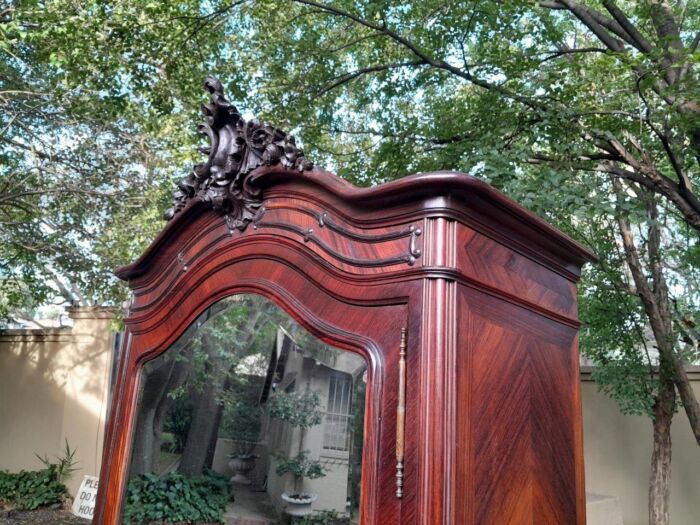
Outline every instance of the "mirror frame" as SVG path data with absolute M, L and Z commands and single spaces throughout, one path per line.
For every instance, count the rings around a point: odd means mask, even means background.
M 136 416 L 140 377 L 143 365 L 166 351 L 198 316 L 219 300 L 235 294 L 250 293 L 261 295 L 272 301 L 312 334 L 330 345 L 360 354 L 367 363 L 368 371 L 360 509 L 361 523 L 394 523 L 399 511 L 393 480 L 380 480 L 381 458 L 394 458 L 395 393 L 397 388 L 396 362 L 402 329 L 411 323 L 407 306 L 411 297 L 418 298 L 422 287 L 418 280 L 386 282 L 386 276 L 375 267 L 360 267 L 361 273 L 342 275 L 334 257 L 322 258 L 303 241 L 290 243 L 290 233 L 281 228 L 250 228 L 243 232 L 230 232 L 225 218 L 196 201 L 164 230 L 141 259 L 117 272 L 128 281 L 134 295 L 125 321 L 125 332 L 106 434 L 95 523 L 118 524 L 121 514 Z M 322 206 L 334 215 L 343 216 L 350 210 L 335 210 L 328 194 L 321 196 L 318 190 L 308 196 L 308 206 Z M 281 198 L 302 181 L 295 177 L 266 191 L 266 203 Z M 290 176 L 289 172 L 268 170 L 268 177 Z M 403 263 L 386 266 L 386 270 L 404 269 L 409 265 Z M 390 224 L 374 230 L 397 230 Z M 417 311 L 413 313 L 414 323 L 418 323 Z

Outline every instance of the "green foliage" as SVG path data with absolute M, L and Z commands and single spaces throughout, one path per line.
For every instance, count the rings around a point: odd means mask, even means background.
M 164 431 L 170 433 L 173 437 L 172 441 L 168 446 L 169 451 L 175 453 L 182 453 L 186 444 L 188 432 L 191 424 L 193 407 L 191 397 L 182 395 L 184 396 L 177 396 L 172 402 L 167 412 L 163 428 Z
M 697 188 L 700 119 L 697 113 L 699 48 L 693 47 L 700 11 L 692 2 L 667 1 L 669 20 L 659 23 L 658 12 L 646 2 L 615 2 L 651 48 L 647 53 L 626 42 L 622 51 L 609 51 L 594 33 L 571 12 L 555 2 L 475 2 L 330 0 L 311 6 L 289 0 L 155 2 L 50 0 L 17 3 L 7 10 L 0 27 L 0 131 L 0 185 L 8 196 L 0 204 L 0 316 L 41 305 L 55 295 L 118 303 L 124 291 L 108 273 L 112 267 L 132 260 L 161 227 L 158 215 L 165 208 L 173 180 L 184 174 L 195 157 L 193 123 L 202 100 L 201 82 L 208 71 L 217 74 L 240 109 L 269 120 L 296 134 L 310 159 L 365 187 L 418 171 L 458 169 L 483 178 L 593 248 L 604 262 L 599 269 L 586 271 L 580 286 L 580 314 L 585 323 L 581 347 L 603 369 L 595 376 L 628 412 L 647 413 L 655 391 L 647 373 L 655 362 L 645 352 L 647 320 L 630 286 L 614 223 L 617 213 L 630 214 L 635 232 L 641 235 L 646 224 L 634 200 L 611 201 L 607 166 L 644 174 L 629 164 L 629 156 L 645 162 L 673 186 L 681 183 L 680 172 Z M 684 223 L 673 202 L 661 198 L 665 268 L 679 324 L 691 335 L 699 319 L 697 233 Z M 679 344 L 679 352 L 690 362 L 700 359 L 698 343 Z M 611 15 L 600 2 L 579 2 L 609 20 Z M 609 146 L 612 139 L 625 149 L 627 160 Z
M 223 517 L 229 498 L 229 491 L 226 477 L 212 472 L 208 472 L 201 476 L 186 477 L 180 474 L 172 473 L 161 476 L 154 474 L 142 475 L 129 480 L 124 509 L 124 523 L 137 525 L 155 522 L 160 523 L 223 523 Z
M 310 389 L 306 389 L 302 391 L 284 392 L 276 393 L 268 402 L 269 415 L 273 418 L 286 422 L 295 427 L 304 428 L 309 428 L 321 423 L 322 419 L 322 413 L 319 408 L 320 406 L 320 398 L 317 391 Z
M 46 455 L 42 456 L 35 454 L 45 467 L 44 469 L 35 471 L 21 471 L 17 473 L 10 473 L 6 471 L 0 471 L 0 504 L 9 504 L 21 510 L 32 510 L 57 503 L 62 503 L 68 494 L 64 482 L 77 470 L 75 457 L 76 449 L 71 449 L 66 438 L 64 452 L 53 461 Z
M 219 429 L 219 437 L 231 439 L 243 442 L 256 442 L 260 437 L 262 411 L 259 402 L 260 393 L 262 389 L 263 376 L 255 376 L 247 377 L 240 374 L 231 379 L 231 387 L 222 394 L 222 400 L 224 408 L 222 420 Z
M 35 455 L 42 463 L 46 469 L 55 468 L 55 470 L 58 481 L 63 482 L 70 478 L 75 471 L 79 470 L 74 466 L 78 463 L 75 459 L 75 454 L 77 449 L 71 449 L 66 437 L 65 442 L 65 446 L 62 456 L 56 456 L 57 463 L 53 463 L 45 453 L 44 456 Z
M 278 419 L 303 430 L 320 424 L 322 420 L 322 413 L 320 409 L 320 397 L 318 392 L 307 387 L 304 391 L 278 392 L 268 401 L 268 410 L 271 418 Z M 294 476 L 297 483 L 304 478 L 313 479 L 325 476 L 326 472 L 321 463 L 308 457 L 308 451 L 300 451 L 295 457 L 277 456 L 276 474 L 281 475 L 289 472 Z
M 277 457 L 276 473 L 281 476 L 287 473 L 291 473 L 296 478 L 314 479 L 326 476 L 326 471 L 320 462 L 316 460 L 311 460 L 308 456 L 309 451 L 304 451 L 291 458 L 285 457 Z
M 351 520 L 347 517 L 342 515 L 335 511 L 323 510 L 325 511 L 317 511 L 307 516 L 296 518 L 292 521 L 292 525 L 348 525 Z
M 67 490 L 59 477 L 59 465 L 49 464 L 45 469 L 34 471 L 21 471 L 17 473 L 10 473 L 6 471 L 0 471 L 0 504 L 12 506 L 20 510 L 32 510 L 54 504 L 63 502 L 67 495 Z

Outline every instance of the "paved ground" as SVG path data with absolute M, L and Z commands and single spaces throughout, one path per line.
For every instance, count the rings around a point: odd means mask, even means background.
M 235 484 L 233 490 L 235 502 L 228 505 L 227 511 L 225 515 L 225 521 L 226 525 L 277 525 L 279 522 L 276 518 L 274 509 L 266 492 L 261 490 L 257 490 L 250 485 L 243 485 Z
M 89 521 L 74 516 L 68 512 L 60 510 L 46 509 L 32 511 L 6 511 L 0 510 L 0 525 L 31 525 L 35 524 L 48 525 L 88 525 Z

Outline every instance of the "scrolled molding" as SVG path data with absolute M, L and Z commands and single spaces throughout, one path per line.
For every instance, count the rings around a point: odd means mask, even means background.
M 301 172 L 312 169 L 313 164 L 304 157 L 303 151 L 296 146 L 295 138 L 278 128 L 257 119 L 247 121 L 243 119 L 238 109 L 225 98 L 223 86 L 217 78 L 209 75 L 203 85 L 210 93 L 210 102 L 201 106 L 206 120 L 196 130 L 208 139 L 209 145 L 199 150 L 208 156 L 206 162 L 195 165 L 191 172 L 178 183 L 173 193 L 173 206 L 164 213 L 165 220 L 172 220 L 190 201 L 199 200 L 209 204 L 214 210 L 227 215 L 227 222 L 242 232 L 252 220 L 262 203 L 260 191 L 251 181 L 249 174 L 258 167 L 278 165 Z

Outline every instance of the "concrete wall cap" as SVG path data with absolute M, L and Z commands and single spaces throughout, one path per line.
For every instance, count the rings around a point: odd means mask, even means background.
M 684 368 L 687 374 L 690 381 L 700 381 L 700 365 L 685 365 Z M 592 377 L 592 373 L 596 370 L 596 366 L 585 365 L 580 367 L 580 375 L 582 381 L 595 381 Z
M 117 309 L 108 307 L 71 307 L 67 309 L 68 314 L 71 319 L 111 319 L 115 317 Z

